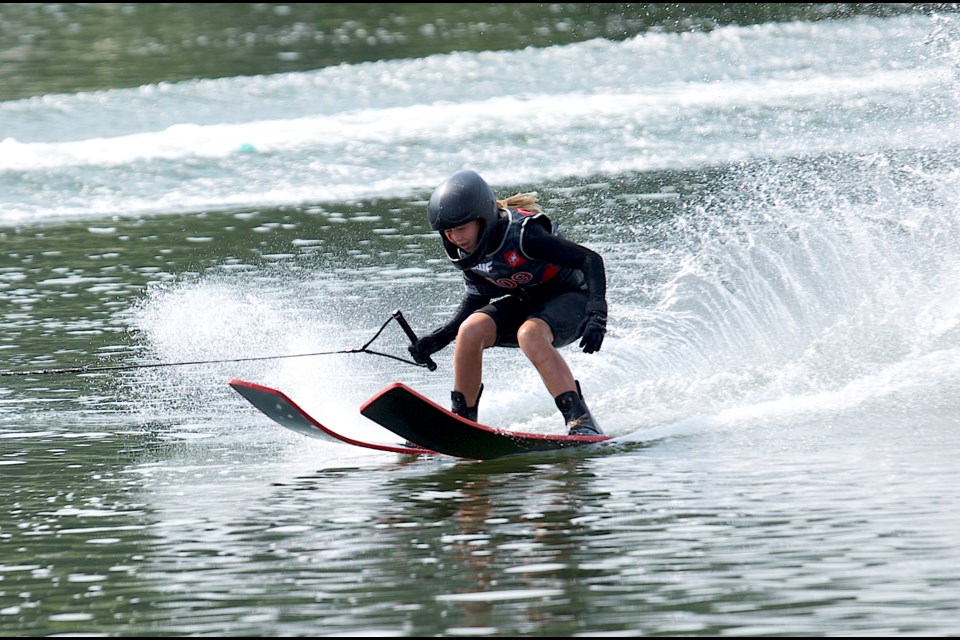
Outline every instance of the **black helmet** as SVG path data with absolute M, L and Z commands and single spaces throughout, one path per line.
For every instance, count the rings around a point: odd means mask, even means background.
M 499 214 L 495 195 L 483 178 L 473 171 L 465 170 L 453 174 L 436 188 L 431 197 L 428 206 L 428 218 L 431 229 L 439 232 L 446 253 L 456 267 L 463 270 L 473 267 L 488 253 L 496 232 L 496 224 Z M 444 231 L 462 225 L 473 220 L 479 220 L 481 224 L 477 247 L 471 254 L 464 256 L 459 248 L 448 241 Z

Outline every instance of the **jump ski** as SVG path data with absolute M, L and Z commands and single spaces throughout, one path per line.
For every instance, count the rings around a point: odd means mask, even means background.
M 330 442 L 345 443 L 365 448 L 404 454 L 416 454 L 431 453 L 428 450 L 405 443 L 381 443 L 356 440 L 336 432 L 317 421 L 281 391 L 257 384 L 235 379 L 228 384 L 237 392 L 268 417 L 282 426 L 304 435 Z
M 573 436 L 515 432 L 492 428 L 463 418 L 445 409 L 402 383 L 397 382 L 386 387 L 363 405 L 360 410 L 361 414 L 408 441 L 417 443 L 434 452 L 469 459 L 490 459 L 520 453 L 549 451 L 592 444 L 611 440 L 611 436 Z

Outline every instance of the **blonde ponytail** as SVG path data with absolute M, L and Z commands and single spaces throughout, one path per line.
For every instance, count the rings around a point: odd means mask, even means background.
M 537 192 L 529 192 L 525 193 L 518 193 L 503 200 L 498 200 L 496 205 L 500 208 L 515 209 L 523 209 L 535 213 L 541 212 L 537 199 Z

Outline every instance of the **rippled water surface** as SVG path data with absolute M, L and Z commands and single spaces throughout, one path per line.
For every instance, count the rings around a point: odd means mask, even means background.
M 957 635 L 960 411 L 960 179 L 957 116 L 960 27 L 954 5 L 381 5 L 0 5 L 0 78 L 0 592 L 0 635 L 515 636 L 635 635 L 818 636 Z M 320 421 L 360 440 L 392 438 L 357 412 L 367 398 L 396 380 L 446 404 L 452 375 L 449 349 L 439 353 L 437 372 L 357 352 L 399 308 L 419 333 L 436 327 L 456 308 L 462 285 L 425 222 L 425 203 L 437 182 L 461 167 L 475 168 L 504 196 L 532 189 L 566 234 L 605 256 L 611 327 L 600 354 L 563 351 L 613 445 L 487 461 L 404 456 L 309 439 L 273 424 L 226 385 L 234 377 L 281 389 Z M 486 356 L 482 422 L 540 433 L 560 430 L 559 413 L 520 353 L 493 349 Z M 390 321 L 371 347 L 403 359 L 408 338 Z

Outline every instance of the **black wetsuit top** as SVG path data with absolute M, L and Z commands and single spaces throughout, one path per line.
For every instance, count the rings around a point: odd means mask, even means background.
M 519 297 L 535 305 L 568 291 L 585 291 L 591 301 L 605 301 L 606 281 L 604 264 L 600 255 L 587 248 L 563 238 L 556 226 L 542 213 L 534 214 L 521 210 L 505 211 L 498 221 L 498 229 L 494 249 L 476 266 L 464 272 L 466 293 L 454 315 L 444 326 L 434 332 L 441 348 L 453 341 L 461 324 L 473 313 L 488 304 L 492 299 L 510 295 Z

